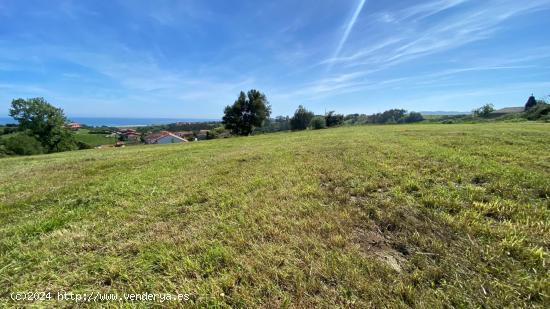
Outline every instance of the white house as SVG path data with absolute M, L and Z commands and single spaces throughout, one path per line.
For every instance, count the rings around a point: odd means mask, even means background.
M 185 139 L 174 134 L 170 132 L 164 131 L 163 131 L 159 134 L 155 134 L 147 138 L 146 141 L 149 144 L 171 144 L 176 143 L 187 142 L 189 141 Z

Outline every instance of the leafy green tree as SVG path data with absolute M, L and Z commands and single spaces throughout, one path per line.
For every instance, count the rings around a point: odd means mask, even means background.
M 325 117 L 321 116 L 316 116 L 312 118 L 309 125 L 311 129 L 317 130 L 326 128 L 326 121 Z
M 34 155 L 43 153 L 43 149 L 42 145 L 35 137 L 27 135 L 23 133 L 19 133 L 6 139 L 5 143 L 5 149 L 10 153 L 21 155 Z
M 528 100 L 525 105 L 525 111 L 526 111 L 536 106 L 538 102 L 537 102 L 536 98 L 532 95 L 528 98 Z
M 335 114 L 335 112 L 333 111 L 331 111 L 327 113 L 325 117 L 326 121 L 326 126 L 328 127 L 332 127 L 341 125 L 344 121 L 344 116 L 340 114 Z
M 240 95 L 233 105 L 226 107 L 224 111 L 223 123 L 227 129 L 231 130 L 233 134 L 240 135 L 250 135 L 256 127 L 261 127 L 266 119 L 270 116 L 271 108 L 265 95 L 259 91 L 252 89 L 246 94 L 241 91 Z
M 294 114 L 290 121 L 291 129 L 294 130 L 303 130 L 307 129 L 308 125 L 310 124 L 311 120 L 314 116 L 313 112 L 311 112 L 306 109 L 301 105 L 300 105 Z
M 473 111 L 474 116 L 485 118 L 488 118 L 493 111 L 495 111 L 493 104 L 486 104 L 481 107 Z
M 10 116 L 19 122 L 18 130 L 26 132 L 36 137 L 37 139 L 48 152 L 58 152 L 78 149 L 72 133 L 63 127 L 67 120 L 62 110 L 53 106 L 42 98 L 32 98 L 27 100 L 21 99 L 16 99 L 12 101 L 11 108 L 9 112 Z

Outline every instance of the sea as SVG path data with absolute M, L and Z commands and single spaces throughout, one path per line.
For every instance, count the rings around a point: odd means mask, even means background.
M 130 118 L 96 117 L 68 117 L 71 121 L 90 126 L 130 127 L 154 125 L 170 124 L 180 122 L 198 122 L 221 121 L 218 119 L 186 118 Z M 13 123 L 17 122 L 10 117 L 0 117 L 0 125 Z

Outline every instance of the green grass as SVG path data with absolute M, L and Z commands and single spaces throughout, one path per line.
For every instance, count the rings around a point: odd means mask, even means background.
M 116 138 L 114 137 L 107 137 L 103 134 L 90 134 L 88 129 L 80 129 L 75 133 L 75 137 L 77 141 L 80 141 L 85 143 L 91 146 L 112 145 L 116 143 Z
M 0 306 L 14 291 L 133 292 L 176 292 L 192 294 L 187 306 L 238 307 L 409 307 L 429 308 L 452 307 L 550 307 L 549 263 L 550 239 L 550 124 L 502 124 L 365 126 L 290 133 L 283 133 L 182 144 L 93 150 L 0 160 L 0 300 Z

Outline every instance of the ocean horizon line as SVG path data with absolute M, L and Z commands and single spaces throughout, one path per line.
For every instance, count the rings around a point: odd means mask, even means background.
M 152 117 L 70 117 L 66 117 L 71 121 L 90 126 L 122 126 L 126 127 L 156 125 L 162 125 L 180 122 L 212 122 L 221 121 L 221 119 L 203 118 L 174 118 Z M 17 123 L 11 116 L 0 116 L 0 124 L 6 124 Z

